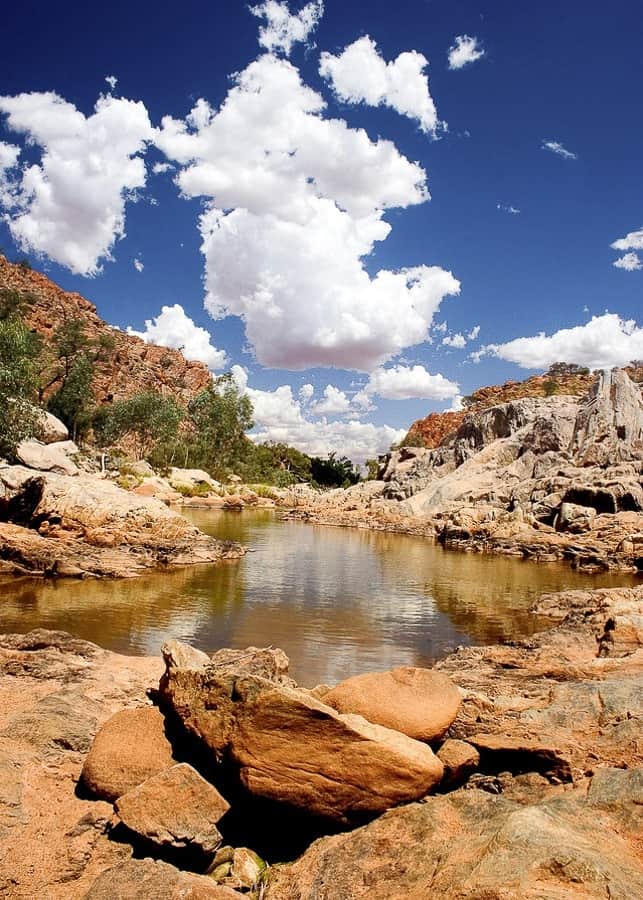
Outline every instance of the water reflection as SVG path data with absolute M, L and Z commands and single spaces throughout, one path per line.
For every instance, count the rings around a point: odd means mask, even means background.
M 429 664 L 460 643 L 489 643 L 531 633 L 542 625 L 527 613 L 530 603 L 545 590 L 635 583 L 631 576 L 582 576 L 558 565 L 535 565 L 515 559 L 448 552 L 420 538 L 283 522 L 269 510 L 228 513 L 193 510 L 189 518 L 209 533 L 243 542 L 254 550 L 241 561 L 160 573 L 129 581 L 37 582 L 28 580 L 0 583 L 0 631 L 23 631 L 36 627 L 59 628 L 123 653 L 154 654 L 169 635 L 189 641 L 205 650 L 267 644 L 283 647 L 291 658 L 293 675 L 307 686 L 323 681 L 332 683 L 357 672 L 408 664 Z

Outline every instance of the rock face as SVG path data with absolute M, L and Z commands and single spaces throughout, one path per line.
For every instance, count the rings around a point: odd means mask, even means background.
M 101 340 L 109 345 L 109 351 L 99 353 L 95 364 L 92 391 L 99 403 L 108 403 L 130 397 L 135 394 L 152 388 L 175 397 L 185 404 L 212 381 L 210 374 L 203 363 L 186 360 L 180 351 L 148 344 L 139 338 L 109 326 L 98 314 L 94 305 L 78 293 L 64 291 L 44 274 L 11 263 L 0 254 L 0 287 L 19 291 L 26 302 L 25 318 L 30 328 L 36 331 L 47 341 L 51 341 L 59 322 L 80 318 L 87 338 L 97 343 Z M 49 390 L 53 393 L 60 385 L 56 381 Z
M 609 465 L 623 460 L 640 459 L 643 451 L 643 402 L 639 387 L 633 383 L 624 370 L 603 370 L 590 390 L 588 397 L 578 412 L 570 449 L 581 465 Z
M 323 696 L 323 702 L 340 712 L 361 715 L 369 721 L 396 730 L 420 741 L 431 741 L 442 736 L 456 717 L 461 701 L 460 693 L 447 676 L 429 669 L 403 667 L 388 672 L 359 675 L 342 682 Z
M 439 898 L 519 898 L 523 900 L 551 900 L 575 897 L 626 900 L 643 895 L 643 868 L 638 843 L 643 825 L 643 770 L 601 769 L 594 777 L 568 792 L 548 789 L 540 801 L 526 803 L 520 796 L 520 779 L 516 779 L 515 800 L 509 792 L 497 797 L 479 790 L 462 790 L 388 812 L 374 822 L 354 832 L 318 840 L 295 864 L 272 868 L 266 894 L 267 900 L 335 900 L 339 898 L 378 900 Z
M 118 798 L 115 804 L 116 812 L 124 825 L 139 836 L 161 847 L 198 849 L 205 854 L 212 854 L 222 841 L 216 825 L 229 808 L 229 804 L 213 786 L 206 781 L 189 765 L 182 763 L 160 772 Z
M 285 684 L 283 670 L 273 679 L 252 673 L 252 651 L 247 651 L 245 665 L 239 672 L 229 661 L 219 666 L 202 663 L 196 668 L 177 668 L 166 655 L 168 666 L 160 685 L 161 695 L 179 717 L 188 731 L 200 738 L 216 759 L 225 760 L 238 770 L 241 783 L 253 795 L 309 811 L 314 815 L 346 823 L 422 796 L 438 784 L 442 776 L 442 765 L 426 745 L 354 715 L 342 715 L 304 691 Z M 283 664 L 279 659 L 272 668 L 278 673 Z M 260 670 L 265 673 L 265 658 L 259 660 Z
M 156 707 L 147 707 L 139 709 L 128 709 L 118 712 L 104 724 L 97 734 L 83 765 L 81 780 L 90 793 L 98 798 L 112 802 L 151 777 L 173 766 L 172 748 L 165 734 L 165 720 Z
M 239 545 L 218 541 L 205 535 L 183 517 L 153 498 L 137 496 L 93 475 L 68 476 L 42 472 L 37 474 L 22 466 L 0 466 L 0 568 L 21 574 L 32 573 L 80 576 L 84 574 L 133 576 L 151 566 L 215 561 L 222 558 L 235 558 L 244 554 Z
M 595 380 L 579 376 L 594 385 L 589 396 L 521 396 L 493 405 L 477 403 L 463 415 L 459 426 L 435 448 L 403 447 L 382 460 L 376 482 L 370 482 L 370 491 L 352 489 L 309 498 L 305 509 L 291 513 L 315 523 L 354 525 L 430 536 L 450 547 L 486 552 L 491 551 L 545 561 L 567 559 L 577 568 L 595 572 L 609 568 L 643 570 L 643 555 L 634 537 L 643 532 L 643 406 L 640 384 L 631 380 L 626 370 L 612 370 Z M 629 371 L 643 379 L 643 366 Z

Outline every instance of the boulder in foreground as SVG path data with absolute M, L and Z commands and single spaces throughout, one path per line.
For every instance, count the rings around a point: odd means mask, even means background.
M 400 733 L 369 722 L 357 715 L 342 715 L 307 692 L 288 685 L 281 651 L 255 651 L 261 676 L 252 674 L 253 649 L 238 653 L 237 669 L 230 658 L 217 664 L 216 655 L 209 664 L 196 660 L 196 668 L 181 668 L 174 664 L 178 652 L 166 655 L 167 670 L 159 686 L 165 701 L 172 707 L 188 731 L 198 736 L 217 760 L 225 760 L 237 769 L 241 782 L 251 794 L 345 824 L 425 796 L 442 779 L 443 767 L 429 747 Z M 265 654 L 276 654 L 273 680 L 264 676 L 270 669 Z
M 229 808 L 229 804 L 210 783 L 205 780 L 189 764 L 181 763 L 154 776 L 120 797 L 115 804 L 117 814 L 126 827 L 141 837 L 160 846 L 197 849 L 207 854 L 213 853 L 222 841 L 216 825 Z
M 323 702 L 341 713 L 361 715 L 369 721 L 400 732 L 421 741 L 430 741 L 441 737 L 456 718 L 461 701 L 461 694 L 448 676 L 430 669 L 415 667 L 401 667 L 387 672 L 365 673 L 345 680 L 324 695 Z
M 210 878 L 182 871 L 164 862 L 146 859 L 127 861 L 105 871 L 96 880 L 85 896 L 85 900 L 234 900 L 243 896 L 228 887 L 215 884 Z
M 171 746 L 165 734 L 165 719 L 156 707 L 120 710 L 104 724 L 96 736 L 82 769 L 81 779 L 86 788 L 96 797 L 112 802 L 149 778 L 171 767 L 174 763 Z

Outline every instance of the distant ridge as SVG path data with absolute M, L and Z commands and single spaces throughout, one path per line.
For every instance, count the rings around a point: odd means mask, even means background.
M 65 291 L 45 275 L 21 264 L 13 264 L 0 254 L 0 289 L 18 290 L 26 302 L 22 313 L 29 327 L 43 336 L 46 341 L 51 339 L 57 327 L 65 320 L 81 319 L 88 339 L 96 341 L 103 336 L 111 338 L 114 347 L 96 362 L 92 390 L 99 404 L 103 404 L 129 397 L 144 390 L 153 389 L 186 403 L 209 383 L 211 376 L 205 364 L 186 360 L 181 352 L 151 344 L 108 325 L 98 314 L 94 305 L 80 294 Z M 53 393 L 58 385 L 55 381 L 48 391 Z

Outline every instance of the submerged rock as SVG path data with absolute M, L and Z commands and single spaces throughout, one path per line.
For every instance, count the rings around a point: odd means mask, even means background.
M 156 707 L 146 707 L 138 709 L 126 709 L 117 713 L 105 723 L 95 737 L 89 753 L 85 760 L 81 775 L 81 780 L 90 793 L 104 800 L 113 801 L 151 777 L 174 765 L 171 745 L 165 735 L 165 719 Z
M 461 702 L 460 693 L 448 676 L 430 669 L 413 667 L 401 667 L 388 672 L 362 674 L 343 681 L 323 696 L 323 702 L 340 712 L 361 715 L 369 721 L 396 730 L 420 741 L 430 741 L 441 737 L 455 719 Z

